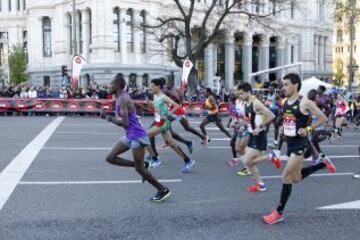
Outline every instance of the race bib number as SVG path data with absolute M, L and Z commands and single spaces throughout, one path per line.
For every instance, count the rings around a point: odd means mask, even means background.
M 292 116 L 290 117 L 285 117 L 284 122 L 284 132 L 285 136 L 292 137 L 298 136 L 297 135 L 296 130 L 296 118 Z
M 161 122 L 161 118 L 160 111 L 159 110 L 155 110 L 154 114 L 155 118 L 155 122 Z

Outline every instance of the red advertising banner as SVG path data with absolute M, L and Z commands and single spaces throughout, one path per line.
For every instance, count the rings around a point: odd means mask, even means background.
M 102 110 L 108 112 L 113 112 L 115 108 L 115 101 L 111 100 L 103 100 L 81 99 L 18 99 L 0 98 L 0 112 L 16 111 L 17 112 L 42 112 L 46 113 L 51 112 L 60 113 L 58 112 L 69 113 L 100 113 Z M 187 114 L 199 115 L 204 113 L 204 103 L 200 102 L 182 102 L 183 106 Z M 135 105 L 138 111 L 138 114 L 153 114 L 153 109 L 149 107 L 146 101 L 135 101 Z M 229 103 L 219 103 L 219 113 L 227 113 L 229 108 Z

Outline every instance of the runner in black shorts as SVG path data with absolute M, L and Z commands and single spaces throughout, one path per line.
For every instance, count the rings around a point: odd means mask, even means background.
M 200 128 L 202 132 L 205 137 L 203 144 L 207 145 L 210 140 L 204 127 L 210 123 L 215 123 L 218 128 L 227 136 L 228 136 L 230 140 L 232 137 L 230 133 L 226 130 L 222 124 L 221 119 L 218 115 L 218 107 L 217 105 L 211 89 L 207 87 L 205 94 L 207 98 L 205 104 L 206 109 L 207 107 L 208 112 L 208 116 L 204 119 L 200 125 Z
M 289 157 L 287 164 L 283 172 L 282 177 L 283 186 L 279 203 L 277 209 L 268 215 L 262 217 L 264 222 L 268 224 L 274 224 L 283 220 L 283 212 L 292 190 L 292 184 L 300 181 L 317 171 L 326 167 L 331 173 L 335 172 L 335 167 L 331 161 L 327 158 L 318 164 L 303 168 L 302 167 L 304 158 L 311 156 L 311 146 L 309 146 L 308 134 L 327 121 L 327 118 L 323 112 L 317 107 L 315 103 L 299 95 L 299 92 L 301 88 L 301 78 L 296 74 L 289 74 L 284 77 L 283 86 L 287 99 L 284 104 L 283 109 L 283 124 L 280 130 L 287 137 L 288 150 L 287 154 Z M 319 120 L 314 124 L 310 126 L 310 118 L 312 114 Z
M 279 157 L 274 155 L 274 150 L 272 154 L 264 154 L 267 148 L 267 139 L 266 126 L 271 123 L 272 123 L 276 116 L 267 108 L 255 97 L 252 94 L 252 86 L 248 83 L 244 83 L 238 86 L 239 96 L 245 103 L 245 120 L 247 124 L 247 128 L 250 134 L 249 141 L 247 147 L 245 151 L 244 162 L 245 165 L 250 171 L 253 174 L 256 181 L 255 185 L 250 186 L 246 189 L 251 192 L 265 191 L 266 189 L 264 182 L 263 182 L 258 169 L 256 165 L 266 160 L 272 161 L 277 168 L 281 168 L 281 163 Z

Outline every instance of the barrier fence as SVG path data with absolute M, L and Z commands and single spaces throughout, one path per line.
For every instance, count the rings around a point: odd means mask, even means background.
M 115 108 L 115 100 L 104 100 L 82 99 L 20 99 L 0 98 L 0 112 L 41 113 L 83 113 L 96 114 L 105 111 L 109 113 L 113 112 Z M 200 115 L 205 114 L 204 103 L 200 102 L 181 102 L 187 115 Z M 146 102 L 148 101 L 134 101 L 138 114 L 141 115 L 153 114 L 153 107 Z M 228 113 L 229 107 L 229 103 L 219 103 L 219 113 Z

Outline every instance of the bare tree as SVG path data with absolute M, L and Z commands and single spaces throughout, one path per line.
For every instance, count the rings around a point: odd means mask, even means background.
M 262 0 L 210 0 L 206 1 L 190 0 L 164 0 L 164 14 L 151 23 L 143 24 L 141 27 L 145 28 L 147 32 L 155 36 L 160 43 L 168 41 L 168 52 L 177 66 L 182 67 L 184 60 L 188 59 L 192 61 L 194 65 L 189 78 L 189 86 L 192 91 L 197 83 L 197 76 L 196 63 L 203 53 L 205 48 L 211 43 L 220 35 L 222 30 L 226 29 L 227 22 L 236 18 L 230 19 L 230 15 L 235 17 L 244 15 L 248 18 L 249 22 L 255 22 L 266 25 L 273 16 L 277 13 L 294 7 L 296 0 L 270 0 L 268 5 L 264 5 Z M 270 27 L 269 23 L 266 27 Z M 265 11 L 260 9 L 266 9 Z

